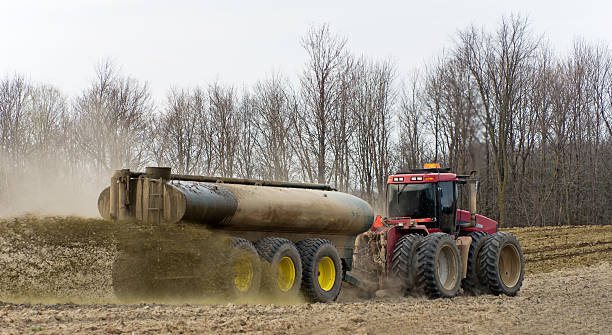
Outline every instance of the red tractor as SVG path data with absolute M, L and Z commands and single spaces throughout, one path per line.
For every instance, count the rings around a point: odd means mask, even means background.
M 476 213 L 476 197 L 478 186 L 474 171 L 469 176 L 451 173 L 449 168 L 440 168 L 439 164 L 426 164 L 424 169 L 414 169 L 407 173 L 399 173 L 388 177 L 385 214 L 384 218 L 378 217 L 371 230 L 359 236 L 355 250 L 356 267 L 376 275 L 379 280 L 373 285 L 375 290 L 392 286 L 399 287 L 404 295 L 414 291 L 421 291 L 431 298 L 456 296 L 461 286 L 466 294 L 476 295 L 485 293 L 515 295 L 520 289 L 524 275 L 524 260 L 521 245 L 514 235 L 506 232 L 498 232 L 496 221 Z M 464 190 L 467 194 L 468 210 L 458 208 L 464 199 Z

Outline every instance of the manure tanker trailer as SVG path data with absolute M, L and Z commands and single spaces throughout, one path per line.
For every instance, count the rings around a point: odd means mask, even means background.
M 374 220 L 374 213 L 368 203 L 352 195 L 340 192 L 326 185 L 171 174 L 171 168 L 149 166 L 144 173 L 126 169 L 115 171 L 109 187 L 103 190 L 98 199 L 99 212 L 104 218 L 116 221 L 118 226 L 138 226 L 140 235 L 125 234 L 113 267 L 113 285 L 116 295 L 121 299 L 149 297 L 165 291 L 188 287 L 190 292 L 203 292 L 211 285 L 233 298 L 257 295 L 260 290 L 279 298 L 301 292 L 306 299 L 316 302 L 335 301 L 340 291 L 342 280 L 347 280 L 352 266 L 353 250 L 356 237 L 370 228 Z M 173 246 L 196 251 L 196 255 L 164 250 L 164 244 L 175 237 L 181 241 Z M 212 234 L 202 240 L 192 239 L 188 232 L 198 231 L 198 227 Z M 140 237 L 156 229 L 156 238 L 140 241 Z M 212 245 L 223 246 L 213 251 Z

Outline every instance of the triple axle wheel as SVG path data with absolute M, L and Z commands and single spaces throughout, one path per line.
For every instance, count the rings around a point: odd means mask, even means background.
M 282 300 L 300 295 L 312 302 L 327 302 L 336 300 L 340 291 L 343 273 L 341 258 L 334 244 L 328 240 L 317 238 L 304 239 L 295 243 L 287 239 L 276 237 L 263 238 L 255 243 L 243 238 L 234 237 L 226 239 L 221 245 L 215 245 L 216 241 L 207 241 L 213 248 L 205 248 L 199 244 L 183 253 L 178 253 L 172 248 L 163 252 L 154 248 L 148 252 L 120 252 L 114 261 L 112 276 L 114 292 L 118 299 L 125 302 L 138 302 L 150 299 L 200 299 L 218 295 L 234 301 L 246 301 L 261 296 L 275 300 Z M 204 254 L 198 250 L 208 250 Z M 171 245 L 178 248 L 183 245 Z
M 255 247 L 251 242 L 243 238 L 231 238 L 230 260 L 230 267 L 231 281 L 226 281 L 229 285 L 228 293 L 230 298 L 241 298 L 250 296 L 258 293 L 261 284 L 262 272 L 261 262 L 259 260 L 259 256 Z
M 340 256 L 335 246 L 328 240 L 317 238 L 305 239 L 295 243 L 283 238 L 273 237 L 268 237 L 258 241 L 253 245 L 245 239 L 234 239 L 233 247 L 243 249 L 238 253 L 239 257 L 232 258 L 234 273 L 232 292 L 236 297 L 249 296 L 258 292 L 261 284 L 261 293 L 274 299 L 282 299 L 295 296 L 301 292 L 306 299 L 313 302 L 327 302 L 336 300 L 340 291 L 343 271 Z
M 343 272 L 341 260 L 338 252 L 336 248 L 330 241 L 319 238 L 309 238 L 297 242 L 296 246 L 299 251 L 302 261 L 303 269 L 301 290 L 305 298 L 313 302 L 328 302 L 336 300 L 340 292 Z
M 260 256 L 265 262 L 265 271 L 264 290 L 276 297 L 283 297 L 295 294 L 299 290 L 302 278 L 302 264 L 298 250 L 292 242 L 284 238 L 268 237 L 256 242 L 255 245 Z

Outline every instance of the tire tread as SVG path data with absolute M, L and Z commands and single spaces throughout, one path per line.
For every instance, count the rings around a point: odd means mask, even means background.
M 271 262 L 278 249 L 285 244 L 294 244 L 289 240 L 284 238 L 274 237 L 267 237 L 257 241 L 254 245 L 260 257 L 267 261 L 267 262 Z
M 401 237 L 397 242 L 394 249 L 392 263 L 392 272 L 401 282 L 401 290 L 404 295 L 408 294 L 415 286 L 414 270 L 416 265 L 413 261 L 415 258 L 417 244 L 423 240 L 423 236 L 418 234 L 408 234 Z
M 479 255 L 481 255 L 482 247 L 490 235 L 485 232 L 480 231 L 476 231 L 468 234 L 472 239 L 468 254 L 467 271 L 466 278 L 463 278 L 461 285 L 465 293 L 470 295 L 477 296 L 475 295 L 490 293 L 483 277 L 483 271 L 475 269 L 476 265 L 479 265 Z
M 488 239 L 483 246 L 480 262 L 480 266 L 490 292 L 496 295 L 504 294 L 510 296 L 516 295 L 521 288 L 524 277 L 524 258 L 520 244 L 518 240 L 513 234 L 506 232 L 497 232 Z M 501 250 L 506 242 L 514 244 L 518 247 L 521 265 L 521 273 L 517 283 L 512 289 L 504 286 L 501 280 L 499 272 L 499 259 Z
M 421 288 L 428 297 L 433 299 L 442 297 L 447 298 L 455 296 L 460 286 L 460 280 L 458 280 L 455 288 L 448 294 L 442 291 L 439 286 L 436 277 L 436 252 L 439 244 L 445 239 L 453 240 L 447 233 L 438 232 L 426 236 L 419 245 L 417 249 L 417 279 L 418 287 Z
M 321 302 L 314 290 L 317 284 L 313 282 L 313 276 L 308 271 L 313 268 L 315 260 L 315 255 L 322 245 L 329 244 L 335 248 L 332 242 L 321 238 L 309 238 L 299 241 L 295 244 L 298 250 L 302 260 L 302 266 L 303 272 L 301 289 L 306 298 L 314 302 Z M 341 290 L 337 290 L 337 293 L 332 297 L 331 301 L 335 301 Z

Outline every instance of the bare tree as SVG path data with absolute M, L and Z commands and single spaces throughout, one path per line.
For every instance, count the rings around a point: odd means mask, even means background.
M 425 122 L 425 116 L 423 115 L 422 94 L 422 89 L 418 72 L 415 72 L 410 75 L 408 82 L 404 83 L 401 92 L 399 107 L 398 145 L 395 151 L 399 154 L 397 168 L 404 171 L 408 171 L 408 169 L 417 167 L 421 165 L 426 155 L 425 150 L 426 141 L 423 133 Z
M 164 165 L 172 166 L 178 173 L 195 174 L 199 172 L 201 162 L 205 153 L 204 141 L 208 133 L 208 126 L 206 115 L 205 93 L 199 87 L 192 90 L 184 90 L 172 89 L 168 94 L 166 112 L 158 121 L 155 131 L 158 146 L 156 147 L 157 161 Z
M 316 167 L 316 180 L 320 183 L 326 183 L 326 164 L 328 157 L 329 125 L 333 112 L 334 102 L 337 98 L 338 87 L 340 82 L 340 73 L 345 55 L 346 39 L 331 34 L 328 24 L 319 27 L 311 28 L 301 42 L 308 55 L 308 62 L 300 79 L 302 91 L 303 105 L 298 121 L 302 124 L 298 125 L 304 132 L 309 146 L 301 148 L 309 151 L 301 153 L 312 157 L 306 161 L 314 160 Z M 307 169 L 312 170 L 311 165 Z
M 237 174 L 243 178 L 255 178 L 257 175 L 257 171 L 256 164 L 258 160 L 256 147 L 258 132 L 253 119 L 255 115 L 253 97 L 245 90 L 242 95 L 238 111 L 238 123 L 239 143 L 237 157 L 238 170 Z
M 443 155 L 446 152 L 443 147 L 444 144 L 441 139 L 441 125 L 442 103 L 443 76 L 444 58 L 441 57 L 436 59 L 431 67 L 426 69 L 428 73 L 424 78 L 425 82 L 423 92 L 421 95 L 421 99 L 423 106 L 429 113 L 430 119 L 429 126 L 434 138 L 434 154 L 433 158 L 434 162 L 438 162 L 444 157 L 440 156 L 441 151 Z
M 75 113 L 74 136 L 82 153 L 93 162 L 97 171 L 107 174 L 112 170 L 127 167 L 138 169 L 143 167 L 147 160 L 146 143 L 150 138 L 150 122 L 154 108 L 147 83 L 143 84 L 132 78 L 120 76 L 110 62 L 104 62 L 98 66 L 95 79 L 89 88 L 84 91 L 81 96 L 76 99 L 74 106 Z
M 358 63 L 353 56 L 346 56 L 339 74 L 339 84 L 337 90 L 337 96 L 335 100 L 334 112 L 331 116 L 330 143 L 332 154 L 332 165 L 330 168 L 330 175 L 331 183 L 338 189 L 342 191 L 348 191 L 351 183 L 350 179 L 351 173 L 351 162 L 352 150 L 351 145 L 354 140 L 353 134 L 355 129 L 351 112 L 353 108 L 358 79 L 358 71 L 355 70 Z
M 216 82 L 208 86 L 209 112 L 211 126 L 210 139 L 212 143 L 211 161 L 215 163 L 207 173 L 217 174 L 230 177 L 234 175 L 236 158 L 238 150 L 240 137 L 238 132 L 235 131 L 238 125 L 238 114 L 235 108 L 236 103 L 235 98 L 235 89 L 232 87 L 225 87 Z
M 550 143 L 552 138 L 550 129 L 553 104 L 552 97 L 559 83 L 555 61 L 552 57 L 550 49 L 542 46 L 530 75 L 532 79 L 525 97 L 525 104 L 518 112 L 514 121 L 515 133 L 515 153 L 512 168 L 514 176 L 512 203 L 516 203 L 513 207 L 522 212 L 527 224 L 543 223 L 551 218 L 545 215 L 545 209 L 551 206 L 550 200 L 556 185 L 552 180 L 556 180 L 559 169 L 559 160 L 549 161 L 550 155 Z
M 353 118 L 355 123 L 356 147 L 355 155 L 357 172 L 359 176 L 359 182 L 363 197 L 367 200 L 373 202 L 379 198 L 375 196 L 383 194 L 390 165 L 389 159 L 390 141 L 390 135 L 393 129 L 391 122 L 392 118 L 391 112 L 394 106 L 396 94 L 393 84 L 395 77 L 395 69 L 389 61 L 379 62 L 368 62 L 362 59 L 357 67 L 358 87 L 355 98 L 355 105 L 353 113 Z
M 25 122 L 28 105 L 30 102 L 30 96 L 31 86 L 22 76 L 16 75 L 12 78 L 6 78 L 0 81 L 0 192 L 0 204 L 7 206 L 10 200 L 10 194 L 9 190 L 11 174 L 15 171 L 19 171 L 25 165 L 24 154 L 26 143 L 25 139 L 27 132 Z
M 293 111 L 294 100 L 288 82 L 278 75 L 274 75 L 268 79 L 257 83 L 254 90 L 253 103 L 254 113 L 253 117 L 258 136 L 256 143 L 258 149 L 260 162 L 263 164 L 262 169 L 262 177 L 278 180 L 288 180 L 293 161 L 293 154 L 290 148 L 289 142 L 291 139 L 291 114 Z
M 472 76 L 477 84 L 480 98 L 482 103 L 481 118 L 488 135 L 493 153 L 496 176 L 500 226 L 506 222 L 505 201 L 505 195 L 510 173 L 510 159 L 512 148 L 512 133 L 513 121 L 521 105 L 522 96 L 525 92 L 527 78 L 525 69 L 534 56 L 538 43 L 531 37 L 527 20 L 519 16 L 508 19 L 503 18 L 495 36 L 491 36 L 483 32 L 478 33 L 474 27 L 461 33 L 460 38 L 465 47 L 466 51 L 463 56 Z
M 6 78 L 0 82 L 0 148 L 4 163 L 8 165 L 4 168 L 9 168 L 23 165 L 23 154 L 26 148 L 27 128 L 27 115 L 31 102 L 30 96 L 32 88 L 30 84 L 21 76 L 16 75 L 12 78 Z
M 57 148 L 61 148 L 62 134 L 60 134 L 61 130 L 61 125 L 68 112 L 66 98 L 59 90 L 49 85 L 42 85 L 32 89 L 31 94 L 31 109 L 28 116 L 30 125 L 28 133 L 26 137 L 29 143 L 28 154 L 40 162 L 48 161 L 55 153 Z

